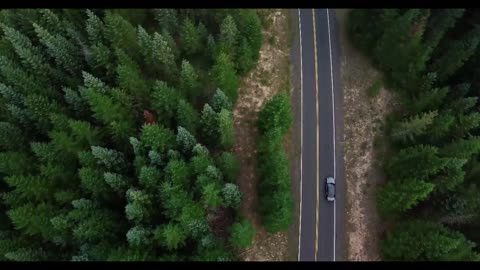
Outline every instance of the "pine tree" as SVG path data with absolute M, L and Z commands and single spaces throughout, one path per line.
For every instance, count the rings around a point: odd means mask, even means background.
M 0 122 L 0 145 L 3 149 L 8 150 L 12 150 L 25 148 L 25 146 L 28 146 L 25 141 L 25 139 L 22 134 L 22 131 L 16 126 L 10 123 L 6 122 Z
M 30 68 L 36 74 L 40 76 L 47 76 L 50 71 L 50 67 L 46 64 L 47 62 L 45 57 L 42 52 L 39 48 L 34 46 L 29 38 L 23 34 L 13 28 L 9 27 L 5 24 L 1 24 L 1 27 L 5 35 L 5 38 L 9 40 L 14 48 L 17 54 L 21 59 L 24 65 Z
M 184 128 L 180 126 L 178 128 L 176 140 L 178 145 L 180 146 L 183 153 L 188 154 L 192 151 L 197 142 L 194 136 L 193 136 Z
M 103 179 L 103 174 L 101 171 L 86 167 L 84 167 L 79 170 L 78 174 L 81 181 L 81 185 L 82 189 L 93 196 L 91 197 L 100 200 L 106 200 L 110 199 L 111 192 L 109 191 L 111 190 L 107 184 Z
M 148 166 L 149 167 L 145 166 L 141 168 L 139 176 L 139 182 L 142 187 L 149 190 L 154 190 L 157 186 L 158 188 L 160 181 L 161 183 L 161 173 L 156 167 Z
M 246 73 L 254 67 L 255 63 L 255 62 L 253 58 L 254 57 L 251 49 L 246 38 L 242 38 L 239 44 L 238 49 L 236 56 L 236 59 L 237 69 L 239 72 L 239 74 L 244 74 Z
M 93 155 L 96 159 L 97 160 L 97 164 L 104 166 L 105 166 L 105 168 L 116 172 L 120 171 L 124 168 L 125 168 L 126 163 L 124 157 L 122 153 L 112 149 L 105 148 L 98 146 L 91 146 L 91 151 Z
M 123 176 L 119 174 L 109 172 L 105 172 L 103 176 L 105 181 L 115 192 L 120 193 L 124 193 L 127 189 L 129 185 L 128 180 Z
M 221 89 L 217 88 L 214 95 L 212 99 L 212 106 L 211 106 L 214 110 L 214 111 L 219 113 L 222 109 L 230 110 L 231 112 L 232 108 L 232 105 L 229 99 L 228 98 Z
M 386 74 L 390 80 L 400 87 L 408 89 L 415 89 L 420 79 L 421 72 L 425 69 L 425 65 L 429 58 L 431 50 L 427 47 L 422 47 L 421 40 L 424 28 L 419 25 L 425 16 L 420 9 L 409 9 L 403 14 L 399 16 L 391 23 L 391 27 L 387 27 L 381 38 L 377 43 L 374 49 L 374 55 L 376 60 L 387 73 Z
M 174 9 L 156 9 L 154 10 L 155 14 L 155 18 L 161 28 L 165 29 L 170 33 L 175 33 L 178 26 L 177 13 L 178 12 Z
M 175 89 L 168 86 L 165 82 L 157 81 L 154 84 L 152 94 L 151 96 L 152 100 L 152 106 L 156 113 L 159 117 L 159 121 L 162 123 L 170 123 L 171 119 L 173 119 L 175 115 L 178 115 L 177 107 L 181 101 L 179 101 L 179 96 Z M 182 126 L 183 124 L 178 123 Z
M 188 165 L 182 160 L 170 160 L 165 168 L 166 178 L 166 179 L 170 180 L 173 185 L 182 187 L 187 188 L 189 185 L 190 169 Z
M 151 147 L 152 149 L 160 154 L 167 153 L 168 149 L 175 148 L 175 136 L 172 131 L 157 124 L 151 125 L 144 125 L 142 130 L 141 141 L 147 146 Z
M 151 217 L 152 201 L 151 196 L 144 191 L 135 189 L 131 187 L 126 193 L 126 198 L 127 196 L 128 203 L 125 208 L 125 212 L 127 219 L 131 220 L 137 223 L 137 224 L 143 222 L 147 221 Z M 154 179 L 149 179 L 152 180 Z
M 428 126 L 433 123 L 434 119 L 437 115 L 437 111 L 432 111 L 418 115 L 416 115 L 411 117 L 406 120 L 396 124 L 392 129 L 391 134 L 392 139 L 395 141 L 408 142 L 408 141 L 412 142 L 415 141 L 415 137 L 424 134 L 427 130 Z
M 116 138 L 125 140 L 133 134 L 134 130 L 134 123 L 132 114 L 129 108 L 125 106 L 121 103 L 106 95 L 89 87 L 82 92 L 82 94 L 87 100 L 93 113 L 95 118 L 99 120 L 110 128 L 111 132 Z
M 192 105 L 183 99 L 180 99 L 177 104 L 176 119 L 178 127 L 179 126 L 185 127 L 185 129 L 189 131 L 192 135 L 196 135 L 196 130 L 198 123 L 199 119 L 197 111 L 192 107 Z
M 230 239 L 231 244 L 237 248 L 242 249 L 244 249 L 250 247 L 253 243 L 256 233 L 255 227 L 254 226 L 249 220 L 245 219 L 240 222 L 237 222 L 232 225 L 231 230 L 231 235 L 229 241 Z
M 234 138 L 234 128 L 233 117 L 231 112 L 225 109 L 222 109 L 218 115 L 218 119 L 219 127 L 218 129 L 220 134 L 220 143 L 225 149 L 229 149 L 233 146 Z
M 258 123 L 260 130 L 263 132 L 269 131 L 273 129 L 278 128 L 282 134 L 286 133 L 290 127 L 293 121 L 293 119 L 290 102 L 288 97 L 284 92 L 278 94 L 273 97 L 266 103 L 262 109 L 259 114 Z
M 17 230 L 21 230 L 25 232 L 25 234 L 32 236 L 36 235 L 44 238 L 48 240 L 52 240 L 56 233 L 55 229 L 51 226 L 50 219 L 54 217 L 58 213 L 58 209 L 57 209 L 51 205 L 45 203 L 41 203 L 37 205 L 32 204 L 31 202 L 20 207 L 17 207 L 8 211 L 7 213 L 13 224 Z
M 223 175 L 225 176 L 227 181 L 232 183 L 236 182 L 236 178 L 238 175 L 240 171 L 240 164 L 238 158 L 233 154 L 229 152 L 223 152 L 220 156 L 218 162 L 218 166 L 221 170 Z
M 446 164 L 447 160 L 443 159 L 438 156 L 438 148 L 431 146 L 419 145 L 402 149 L 398 154 L 389 159 L 388 163 L 386 166 L 386 172 L 389 177 L 393 179 L 407 179 L 414 177 L 420 180 L 424 180 L 429 177 L 439 172 Z
M 435 186 L 434 184 L 425 182 L 414 178 L 406 179 L 400 182 L 390 180 L 379 192 L 377 198 L 380 213 L 386 217 L 393 217 L 412 208 L 420 202 L 426 199 L 433 190 Z M 411 176 L 415 178 L 415 175 Z
M 133 247 L 138 247 L 147 246 L 151 243 L 151 239 L 152 231 L 147 228 L 140 226 L 136 226 L 134 227 L 133 227 L 127 232 L 126 237 L 129 244 Z
M 136 31 L 135 27 L 130 24 L 130 22 L 118 14 L 114 13 L 110 11 L 106 11 L 104 21 L 105 21 L 104 34 L 105 38 L 109 41 L 112 47 L 116 47 L 122 49 L 126 52 L 130 53 L 132 58 L 137 61 L 139 60 L 139 52 L 141 51 L 138 45 Z
M 241 193 L 237 185 L 230 183 L 226 183 L 222 190 L 223 200 L 225 206 L 227 207 L 231 207 L 237 210 L 240 205 L 241 199 Z
M 212 68 L 211 75 L 212 73 L 212 79 L 216 87 L 222 89 L 229 98 L 232 103 L 236 102 L 238 88 L 240 83 L 239 79 L 236 74 L 234 66 L 227 54 L 220 52 L 215 60 L 215 64 Z
M 185 54 L 189 55 L 193 55 L 197 53 L 200 49 L 201 45 L 201 37 L 197 27 L 195 26 L 194 22 L 187 17 L 183 22 L 180 33 L 181 43 L 183 46 Z
M 451 41 L 448 47 L 432 64 L 431 69 L 437 73 L 438 79 L 439 82 L 443 82 L 456 72 L 459 68 L 463 66 L 466 60 L 474 54 L 477 48 L 480 41 L 479 35 L 480 27 L 476 27 L 468 32 L 458 40 Z
M 187 236 L 183 228 L 178 224 L 170 223 L 162 227 L 160 227 L 155 230 L 155 234 L 154 238 L 166 248 L 169 250 L 175 250 L 185 245 Z
M 259 57 L 259 53 L 262 43 L 263 36 L 261 27 L 261 23 L 260 19 L 256 10 L 240 10 L 239 13 L 242 23 L 241 32 L 241 36 L 245 37 L 248 42 L 248 46 L 251 53 L 252 61 L 253 63 L 257 61 Z
M 180 87 L 185 97 L 187 97 L 190 101 L 194 101 L 198 96 L 199 91 L 199 80 L 198 76 L 193 67 L 188 61 L 184 59 L 182 62 L 181 68 L 180 79 Z
M 450 157 L 454 157 L 468 160 L 474 155 L 480 153 L 480 137 L 474 137 L 467 139 L 461 139 L 453 142 L 443 147 L 440 152 L 443 156 Z
M 81 50 L 73 43 L 65 38 L 65 37 L 58 34 L 52 34 L 47 30 L 43 28 L 38 24 L 34 23 L 35 32 L 36 32 L 41 42 L 46 48 L 51 57 L 55 59 L 56 64 L 60 67 L 64 68 L 70 72 L 70 74 L 75 75 L 78 71 L 82 69 L 83 64 L 79 61 L 81 58 L 79 54 Z
M 425 35 L 425 39 L 428 46 L 435 48 L 438 44 L 447 31 L 453 27 L 458 19 L 462 17 L 464 13 L 465 9 L 440 9 L 438 10 L 433 10 L 432 15 L 429 19 Z
M 235 51 L 237 45 L 236 43 L 238 35 L 238 30 L 235 22 L 232 16 L 228 15 L 227 15 L 223 21 L 220 26 L 219 40 L 220 42 L 221 51 L 226 52 L 229 56 L 233 56 L 233 52 Z
M 86 29 L 88 37 L 88 39 L 91 45 L 99 44 L 104 43 L 104 28 L 105 26 L 101 19 L 91 11 L 87 9 L 86 11 L 88 18 L 86 21 Z
M 203 139 L 208 145 L 212 145 L 216 143 L 218 141 L 219 133 L 218 126 L 219 128 L 218 121 L 218 116 L 208 104 L 205 104 L 204 108 L 203 108 L 200 122 L 202 131 Z
M 211 63 L 213 63 L 217 57 L 217 46 L 214 38 L 210 33 L 207 38 L 207 42 L 206 51 L 208 58 L 209 59 Z
M 391 232 L 383 243 L 382 248 L 382 252 L 387 260 L 407 260 L 436 261 L 467 260 L 478 260 L 478 254 L 473 251 L 474 243 L 470 242 L 459 232 L 448 229 L 440 224 L 429 221 L 417 220 L 410 220 L 397 225 L 393 232 Z
M 117 67 L 117 78 L 119 86 L 135 99 L 134 100 L 140 104 L 143 108 L 147 103 L 149 96 L 149 91 L 146 84 L 139 66 L 120 49 L 119 48 L 116 52 L 119 64 Z

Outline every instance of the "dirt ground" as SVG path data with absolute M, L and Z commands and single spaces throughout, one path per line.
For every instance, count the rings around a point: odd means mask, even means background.
M 267 234 L 262 226 L 257 210 L 258 201 L 257 192 L 258 175 L 256 170 L 257 162 L 256 140 L 258 131 L 256 126 L 257 114 L 266 102 L 281 89 L 285 89 L 285 85 L 288 85 L 289 55 L 288 24 L 287 20 L 288 10 L 275 9 L 273 10 L 262 10 L 262 14 L 267 14 L 266 26 L 263 31 L 264 39 L 260 52 L 260 58 L 256 68 L 247 75 L 240 88 L 238 100 L 234 108 L 234 121 L 236 141 L 234 148 L 236 153 L 240 160 L 241 167 L 238 182 L 240 189 L 244 195 L 241 206 L 241 213 L 255 224 L 257 232 L 254 244 L 251 248 L 240 253 L 241 258 L 246 261 L 283 261 L 287 255 L 288 238 L 287 233 Z
M 376 207 L 376 194 L 378 187 L 385 181 L 377 161 L 377 154 L 374 147 L 374 139 L 386 115 L 395 104 L 391 94 L 382 88 L 376 97 L 371 98 L 367 97 L 367 90 L 380 75 L 359 51 L 353 48 L 346 37 L 345 21 L 348 10 L 336 10 L 340 40 L 342 51 L 342 61 L 341 65 L 344 96 L 344 125 L 345 153 L 344 157 L 347 188 L 347 218 L 348 222 L 346 227 L 347 239 L 347 260 L 352 261 L 381 261 L 379 246 L 379 241 L 385 227 L 378 215 Z

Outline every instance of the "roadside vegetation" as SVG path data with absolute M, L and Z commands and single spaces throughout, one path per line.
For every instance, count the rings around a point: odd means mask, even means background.
M 291 183 L 290 167 L 288 157 L 283 144 L 284 138 L 291 126 L 293 121 L 293 115 L 290 102 L 290 97 L 284 92 L 280 92 L 265 104 L 259 115 L 258 124 L 260 132 L 258 145 L 259 157 L 259 166 L 260 180 L 258 189 L 259 191 L 259 198 L 260 212 L 265 229 L 271 233 L 288 230 L 293 221 L 293 210 L 294 204 Z
M 236 101 L 241 77 L 257 65 L 262 39 L 260 19 L 255 10 L 210 10 L 170 9 L 84 10 L 12 9 L 0 11 L 0 191 L 0 260 L 27 261 L 60 260 L 85 261 L 155 260 L 166 261 L 221 261 L 238 259 L 236 251 L 252 244 L 256 231 L 250 221 L 238 213 L 242 195 L 236 183 L 240 165 L 232 149 L 235 142 L 232 109 Z
M 388 231 L 382 242 L 382 252 L 384 260 L 479 260 L 480 228 L 480 189 L 479 185 L 480 167 L 479 155 L 480 151 L 480 113 L 477 108 L 480 82 L 478 75 L 480 54 L 480 11 L 469 9 L 373 9 L 367 10 L 357 9 L 351 11 L 348 18 L 349 35 L 353 44 L 362 51 L 383 74 L 383 81 L 388 89 L 392 89 L 401 104 L 385 121 L 383 130 L 386 143 L 383 150 L 383 166 L 387 181 L 377 194 L 378 209 L 382 217 L 388 221 Z M 375 94 L 375 84 L 368 93 Z

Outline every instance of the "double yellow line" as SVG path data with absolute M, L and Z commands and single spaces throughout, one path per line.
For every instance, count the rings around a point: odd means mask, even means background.
M 315 238 L 315 261 L 317 261 L 318 245 L 318 236 L 319 204 L 319 165 L 319 125 L 318 102 L 318 70 L 317 55 L 316 38 L 315 15 L 315 11 L 316 10 L 312 9 L 313 25 L 313 33 L 314 47 L 315 77 L 316 99 L 315 104 L 316 102 L 316 120 L 317 118 L 316 125 L 316 155 L 317 153 L 316 180 L 317 183 L 316 188 L 316 215 Z

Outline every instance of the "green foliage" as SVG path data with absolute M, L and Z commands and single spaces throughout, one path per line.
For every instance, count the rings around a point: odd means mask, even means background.
M 181 28 L 180 35 L 181 41 L 186 54 L 192 55 L 195 54 L 200 50 L 201 46 L 201 37 L 199 32 L 197 28 L 191 20 L 187 17 L 185 19 Z
M 183 127 L 187 130 L 193 135 L 195 135 L 199 119 L 197 111 L 192 107 L 192 105 L 183 99 L 180 99 L 177 104 L 176 116 L 177 124 L 178 126 L 182 126 Z
M 125 162 L 124 157 L 122 153 L 112 149 L 109 149 L 97 146 L 91 146 L 91 150 L 93 155 L 97 160 L 97 164 L 105 166 L 106 169 L 109 169 L 115 171 L 121 171 L 125 166 Z
M 225 52 L 220 52 L 215 59 L 215 63 L 211 71 L 212 76 L 212 80 L 217 88 L 222 89 L 228 97 L 233 104 L 236 101 L 238 93 L 237 93 L 239 86 L 240 82 L 238 76 L 236 75 L 234 66 L 229 56 Z
M 170 250 L 174 250 L 179 248 L 185 245 L 185 243 L 187 236 L 185 230 L 178 224 L 174 224 L 170 223 L 162 228 L 158 228 L 155 232 L 155 239 L 161 243 L 164 247 Z
M 478 254 L 471 249 L 476 245 L 466 239 L 461 233 L 449 229 L 437 223 L 419 220 L 412 220 L 398 224 L 394 231 L 389 234 L 382 247 L 382 251 L 387 260 L 400 260 L 441 261 L 453 261 L 478 260 Z
M 179 98 L 177 92 L 172 88 L 168 86 L 165 82 L 159 81 L 155 81 L 153 88 L 152 97 L 152 106 L 159 118 L 159 121 L 165 123 L 169 123 L 170 121 L 175 115 L 177 111 L 176 109 L 178 104 L 179 104 L 178 100 Z
M 436 185 L 413 178 L 412 179 L 404 180 L 400 182 L 396 182 L 390 181 L 379 191 L 377 199 L 380 213 L 384 216 L 390 216 L 394 217 L 403 212 L 410 209 L 427 198 Z
M 260 212 L 262 216 L 264 225 L 267 231 L 272 233 L 280 231 L 287 231 L 293 220 L 293 198 L 291 192 L 291 180 L 289 172 L 289 164 L 286 153 L 282 146 L 283 136 L 289 129 L 293 119 L 290 104 L 287 95 L 283 93 L 275 96 L 265 104 L 259 114 L 258 126 L 261 132 L 261 137 L 258 144 L 259 154 L 259 170 L 261 178 L 258 189 L 260 205 Z
M 230 110 L 231 112 L 232 108 L 232 105 L 230 101 L 227 96 L 226 96 L 222 90 L 217 88 L 214 95 L 212 99 L 212 103 L 211 107 L 212 107 L 214 111 L 219 112 L 223 109 Z
M 392 139 L 396 141 L 404 141 L 402 142 L 410 141 L 414 141 L 415 137 L 424 134 L 427 130 L 428 126 L 433 123 L 434 119 L 437 115 L 437 111 L 433 111 L 431 112 L 425 113 L 411 117 L 407 120 L 396 124 L 396 126 L 392 129 L 391 134 Z
M 251 234 L 247 225 L 238 223 L 234 238 L 228 227 L 232 220 L 238 220 L 241 193 L 234 183 L 239 172 L 239 162 L 234 155 L 223 151 L 234 144 L 232 110 L 240 82 L 239 74 L 247 73 L 257 62 L 262 39 L 258 16 L 254 10 L 96 9 L 6 9 L 0 11 L 0 169 L 3 181 L 0 190 L 0 260 L 23 261 L 112 261 L 230 260 L 234 258 L 228 239 L 234 239 L 237 246 L 245 244 Z M 475 122 L 467 119 L 469 111 L 464 113 L 466 124 Z M 227 216 L 217 215 L 229 207 Z
M 233 146 L 234 140 L 234 135 L 233 116 L 230 110 L 222 109 L 218 115 L 218 119 L 219 127 L 218 129 L 220 134 L 220 143 L 224 148 L 225 149 L 229 149 Z
M 235 182 L 236 178 L 238 175 L 240 171 L 240 164 L 238 158 L 233 154 L 229 152 L 224 152 L 219 158 L 218 162 L 218 166 L 222 172 L 222 173 L 226 178 L 227 181 L 231 182 Z
M 198 92 L 199 83 L 198 80 L 198 76 L 193 67 L 187 60 L 182 60 L 180 76 L 180 87 L 182 90 L 185 96 L 189 98 L 189 100 L 194 101 L 197 96 Z
M 161 154 L 165 153 L 167 150 L 175 147 L 175 136 L 172 131 L 157 124 L 150 125 L 144 125 L 142 130 L 141 141 L 147 146 L 151 147 L 151 149 Z
M 242 249 L 244 249 L 250 247 L 253 243 L 254 237 L 255 239 L 256 231 L 254 225 L 248 220 L 245 219 L 240 222 L 237 222 L 232 225 L 231 230 L 232 231 L 230 239 L 231 244 L 237 248 Z
M 210 106 L 209 104 L 205 104 L 202 113 L 200 121 L 201 129 L 203 136 L 203 140 L 209 145 L 213 145 L 218 142 L 219 132 L 218 116 L 213 110 Z
M 180 146 L 183 153 L 190 153 L 197 142 L 196 141 L 195 137 L 194 137 L 184 128 L 180 126 L 178 128 L 176 140 L 178 145 Z
M 226 183 L 222 190 L 222 194 L 224 203 L 225 206 L 230 207 L 236 209 L 240 206 L 241 198 L 242 195 L 237 185 L 230 183 Z

